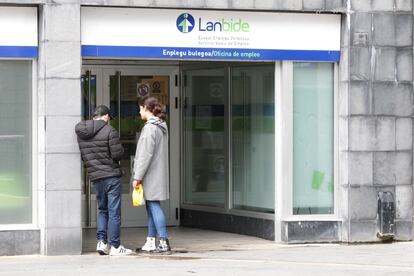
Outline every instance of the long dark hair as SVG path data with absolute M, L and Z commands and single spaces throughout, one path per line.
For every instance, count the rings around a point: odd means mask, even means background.
M 158 99 L 154 97 L 148 96 L 141 99 L 140 98 L 139 104 L 140 106 L 145 107 L 155 116 L 159 118 L 164 121 L 166 120 L 167 116 L 165 109 L 165 108 L 166 107 L 159 103 Z

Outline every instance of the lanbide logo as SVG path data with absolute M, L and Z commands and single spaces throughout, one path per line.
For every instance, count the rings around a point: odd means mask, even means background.
M 201 32 L 250 32 L 250 27 L 249 23 L 241 19 L 236 20 L 230 19 L 223 19 L 216 21 L 209 21 L 205 22 L 200 16 L 198 19 L 198 31 Z M 188 13 L 183 13 L 177 18 L 176 25 L 179 31 L 183 33 L 187 33 L 191 32 L 194 28 L 196 23 L 193 16 Z
M 235 21 L 232 19 L 225 20 L 224 18 L 218 21 L 210 21 L 203 23 L 202 18 L 199 18 L 199 31 L 216 32 L 249 32 L 250 28 L 249 24 L 241 19 Z
M 194 17 L 191 14 L 187 13 L 183 13 L 177 18 L 176 25 L 179 31 L 183 33 L 188 33 L 192 31 L 195 25 Z

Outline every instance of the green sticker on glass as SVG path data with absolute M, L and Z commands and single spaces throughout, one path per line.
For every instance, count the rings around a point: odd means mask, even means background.
M 312 182 L 312 189 L 317 190 L 319 190 L 321 187 L 322 183 L 324 179 L 324 173 L 320 171 L 316 171 L 316 169 L 313 173 Z

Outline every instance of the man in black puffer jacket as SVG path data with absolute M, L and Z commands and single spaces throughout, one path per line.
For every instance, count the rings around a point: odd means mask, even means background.
M 110 110 L 106 105 L 101 105 L 96 108 L 93 120 L 82 121 L 76 125 L 75 129 L 82 158 L 85 164 L 90 179 L 95 189 L 98 207 L 97 232 L 97 251 L 102 255 L 128 255 L 133 252 L 121 245 L 120 240 L 121 206 L 121 180 L 122 172 L 119 163 L 124 152 L 117 130 L 108 124 L 110 118 Z M 107 229 L 110 235 L 109 244 L 107 241 Z

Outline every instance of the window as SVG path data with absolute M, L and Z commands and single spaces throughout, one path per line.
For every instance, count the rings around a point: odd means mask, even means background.
M 232 71 L 231 118 L 232 176 L 232 180 L 233 208 L 239 209 L 270 212 L 274 212 L 274 198 L 275 182 L 274 167 L 275 163 L 274 148 L 275 143 L 274 126 L 274 65 L 257 66 L 235 67 Z
M 294 62 L 293 65 L 293 214 L 333 214 L 334 204 L 334 83 L 334 64 L 330 63 L 302 62 Z
M 184 142 L 183 146 L 184 180 L 184 204 L 201 205 L 229 209 L 245 210 L 269 213 L 274 213 L 275 170 L 274 99 L 274 80 L 275 64 L 271 64 L 238 66 L 232 65 L 215 68 L 195 69 L 184 71 L 184 89 L 183 130 Z
M 21 60 L 17 61 L 9 60 L 1 60 L 0 63 L 0 224 L 25 224 L 32 223 L 32 130 L 32 63 L 31 61 Z
M 191 204 L 205 205 L 219 207 L 224 207 L 225 201 L 227 181 L 226 176 L 227 162 L 225 138 L 226 133 L 225 128 L 225 107 L 228 96 L 225 71 L 222 67 L 217 69 L 211 69 L 191 70 L 185 72 L 184 130 L 185 194 L 185 202 Z

